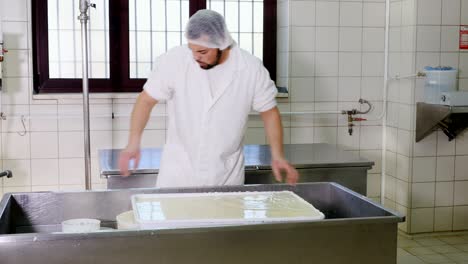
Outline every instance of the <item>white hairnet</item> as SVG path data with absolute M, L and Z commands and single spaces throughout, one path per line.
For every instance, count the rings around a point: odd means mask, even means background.
M 224 18 L 218 13 L 214 11 L 210 10 L 198 10 L 189 20 L 186 29 L 185 35 L 188 42 L 194 44 L 202 46 L 209 48 L 218 48 L 223 50 L 229 47 L 233 42 L 233 40 L 226 26 Z

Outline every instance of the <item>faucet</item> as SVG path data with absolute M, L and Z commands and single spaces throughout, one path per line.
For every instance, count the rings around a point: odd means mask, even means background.
M 364 118 L 354 117 L 352 116 L 359 114 L 365 114 L 369 113 L 372 108 L 372 106 L 370 102 L 366 100 L 361 98 L 358 102 L 361 104 L 367 104 L 369 108 L 365 111 L 360 111 L 356 109 L 348 110 L 343 110 L 342 113 L 348 115 L 348 132 L 350 136 L 352 135 L 353 131 L 354 124 L 353 122 L 365 121 L 368 120 Z
M 13 176 L 11 171 L 10 170 L 6 170 L 2 172 L 0 172 L 0 178 L 3 177 L 12 178 L 12 176 Z

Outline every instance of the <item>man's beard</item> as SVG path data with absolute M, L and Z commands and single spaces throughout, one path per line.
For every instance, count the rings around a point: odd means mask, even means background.
M 207 70 L 211 69 L 218 65 L 222 55 L 222 52 L 219 48 L 217 52 L 216 61 L 212 64 L 207 64 L 207 66 L 203 67 L 204 66 L 200 66 L 202 69 Z

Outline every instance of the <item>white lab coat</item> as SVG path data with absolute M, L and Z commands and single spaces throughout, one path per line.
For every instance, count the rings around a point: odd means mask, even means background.
M 157 101 L 167 101 L 168 124 L 166 141 L 160 163 L 160 169 L 157 181 L 157 187 L 185 187 L 231 185 L 244 184 L 244 171 L 243 140 L 247 125 L 248 116 L 252 109 L 259 112 L 270 110 L 276 105 L 275 97 L 276 93 L 276 88 L 267 71 L 260 60 L 234 45 L 229 56 L 232 74 L 228 74 L 224 84 L 216 88 L 216 93 L 211 96 L 207 70 L 202 69 L 194 59 L 190 50 L 187 46 L 181 46 L 173 49 L 158 58 L 156 62 L 156 67 L 145 84 L 144 90 Z

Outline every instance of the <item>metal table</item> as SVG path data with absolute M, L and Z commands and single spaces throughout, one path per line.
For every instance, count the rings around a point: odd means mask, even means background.
M 371 264 L 395 264 L 397 255 L 397 223 L 404 221 L 403 217 L 346 188 L 334 183 L 304 183 L 293 186 L 280 184 L 233 186 L 226 186 L 213 188 L 171 189 L 135 189 L 100 191 L 16 193 L 5 195 L 0 203 L 0 260 L 1 264 L 20 263 L 55 264 L 72 263 L 112 263 L 117 264 L 140 263 L 155 263 L 176 264 L 183 263 L 202 264 L 267 263 L 271 264 L 294 263 L 322 263 L 335 264 L 348 263 Z M 101 232 L 74 234 L 67 234 L 60 232 L 60 222 L 73 218 L 95 218 L 101 220 L 103 226 L 115 227 L 116 215 L 131 209 L 131 195 L 141 193 L 278 191 L 291 190 L 324 213 L 326 218 L 318 221 L 289 222 L 235 226 L 153 230 L 122 231 L 118 230 Z
M 357 192 L 365 195 L 367 191 L 367 172 L 375 163 L 361 157 L 355 153 L 343 150 L 336 145 L 321 143 L 316 144 L 290 144 L 284 145 L 284 151 L 286 159 L 295 167 L 297 168 L 301 176 L 299 182 L 336 182 Z M 124 178 L 120 176 L 118 168 L 118 159 L 121 149 L 108 149 L 99 151 L 99 160 L 101 176 L 107 178 L 107 189 L 141 188 L 139 187 L 154 187 L 159 169 L 162 149 L 158 148 L 147 148 L 142 150 L 139 166 L 133 171 L 132 176 Z M 271 157 L 270 150 L 268 145 L 244 145 L 245 167 L 245 184 L 269 184 L 276 183 L 271 170 Z

